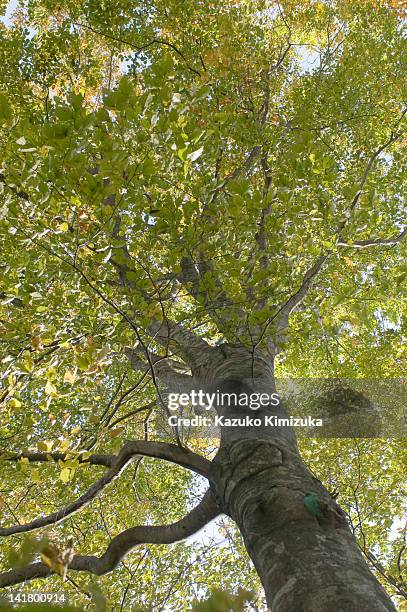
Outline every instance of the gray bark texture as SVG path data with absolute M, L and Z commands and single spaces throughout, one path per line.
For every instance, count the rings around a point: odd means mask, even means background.
M 235 521 L 241 532 L 248 553 L 261 579 L 269 608 L 274 612 L 382 612 L 395 610 L 393 603 L 370 570 L 349 527 L 344 513 L 319 480 L 312 475 L 300 457 L 294 433 L 290 428 L 235 428 L 224 427 L 222 431 L 220 448 L 213 462 L 211 478 L 214 495 L 221 510 Z M 225 359 L 218 371 L 212 372 L 214 378 L 219 380 L 219 370 L 223 380 L 223 390 L 240 392 L 249 387 L 253 392 L 260 391 L 254 387 L 260 383 L 262 393 L 268 386 L 269 394 L 275 391 L 271 362 L 263 355 L 256 356 L 255 373 L 253 367 L 253 355 L 229 347 L 225 352 Z M 310 494 L 317 496 L 319 509 L 318 515 L 311 514 L 303 499 Z M 237 406 L 218 410 L 229 416 L 242 416 L 254 412 Z M 256 417 L 264 413 L 284 416 L 283 407 L 268 407 L 257 412 Z M 253 387 L 247 384 L 254 371 Z M 231 371 L 231 378 L 226 380 L 227 371 Z M 232 362 L 229 370 L 227 361 Z

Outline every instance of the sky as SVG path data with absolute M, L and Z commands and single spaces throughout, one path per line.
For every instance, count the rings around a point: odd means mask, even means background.
M 11 25 L 11 17 L 14 11 L 18 4 L 17 0 L 11 0 L 8 5 L 6 10 L 5 15 L 0 16 L 0 21 L 4 23 L 7 27 Z

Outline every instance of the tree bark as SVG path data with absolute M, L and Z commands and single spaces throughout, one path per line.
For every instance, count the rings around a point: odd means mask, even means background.
M 393 603 L 370 570 L 349 527 L 344 513 L 319 480 L 312 475 L 301 459 L 293 430 L 287 427 L 238 428 L 222 427 L 220 448 L 213 462 L 212 487 L 218 504 L 224 513 L 231 517 L 239 527 L 248 553 L 261 579 L 269 608 L 274 612 L 382 612 L 395 610 Z M 222 366 L 223 382 L 215 384 L 229 392 L 234 388 L 237 392 L 248 385 L 249 364 L 241 360 L 241 351 L 238 358 L 243 376 L 241 380 L 236 379 L 237 364 L 231 364 L 232 379 L 225 380 L 226 364 Z M 236 406 L 217 408 L 226 416 L 253 416 L 253 411 Z M 257 367 L 256 376 L 262 375 L 261 392 L 268 383 L 270 393 L 274 393 L 274 382 L 270 376 L 270 369 L 260 372 Z M 277 409 L 270 407 L 255 412 L 257 417 L 261 418 L 266 414 L 283 414 L 284 410 L 280 405 Z M 305 497 L 310 494 L 318 506 L 314 512 L 307 508 Z

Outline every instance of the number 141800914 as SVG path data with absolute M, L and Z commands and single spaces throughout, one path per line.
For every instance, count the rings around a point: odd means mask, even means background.
M 24 605 L 29 603 L 34 604 L 50 603 L 48 604 L 66 604 L 68 600 L 66 595 L 62 592 L 46 592 L 28 591 L 24 592 L 20 591 L 15 591 L 13 592 L 9 592 L 6 596 L 10 604 L 16 605 L 20 604 Z

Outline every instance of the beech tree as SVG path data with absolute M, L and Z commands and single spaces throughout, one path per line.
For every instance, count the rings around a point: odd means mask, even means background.
M 403 377 L 403 323 L 402 314 L 404 213 L 403 202 L 403 59 L 406 55 L 401 5 L 383 0 L 224 1 L 73 1 L 26 0 L 2 6 L 0 81 L 1 163 L 1 441 L 1 587 L 68 592 L 80 604 L 105 598 L 113 609 L 187 610 L 219 587 L 239 595 L 234 603 L 215 594 L 211 609 L 262 609 L 261 595 L 238 594 L 239 587 L 256 593 L 259 579 L 272 612 L 392 611 L 404 596 L 401 475 L 405 442 L 382 429 L 380 437 L 297 438 L 295 427 L 221 427 L 220 439 L 200 437 L 178 426 L 168 427 L 167 391 L 212 388 L 276 392 L 279 379 L 397 379 Z M 225 542 L 218 548 L 194 535 L 217 517 Z M 226 417 L 254 415 L 249 408 L 233 405 L 222 411 Z M 260 408 L 259 415 L 287 416 L 285 404 Z

